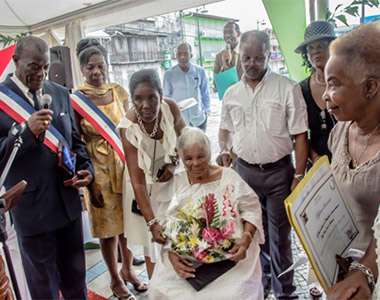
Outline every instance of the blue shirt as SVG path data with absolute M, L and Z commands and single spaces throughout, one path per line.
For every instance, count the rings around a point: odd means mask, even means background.
M 185 73 L 178 64 L 164 73 L 163 90 L 164 97 L 168 97 L 173 99 L 177 102 L 193 97 L 197 100 L 198 104 L 182 112 L 187 125 L 199 126 L 205 122 L 206 118 L 205 113 L 210 114 L 210 101 L 207 76 L 205 70 L 201 67 L 191 64 L 187 73 Z

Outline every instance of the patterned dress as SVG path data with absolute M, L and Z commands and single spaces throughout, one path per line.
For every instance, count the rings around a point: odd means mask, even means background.
M 84 190 L 85 195 L 85 199 L 89 217 L 91 230 L 93 237 L 104 238 L 113 237 L 123 233 L 122 185 L 124 166 L 118 155 L 111 146 L 88 121 L 82 118 L 80 124 L 83 138 L 86 144 L 89 155 L 93 163 L 95 171 L 95 183 L 102 193 L 104 200 L 104 208 L 97 208 L 92 205 L 90 201 L 87 189 Z M 112 103 L 98 107 L 112 122 L 116 126 L 125 113 L 123 106 L 123 102 L 127 99 L 128 95 L 123 88 L 119 86 L 116 91 L 113 89 L 114 100 Z
M 176 273 L 168 257 L 167 249 L 162 249 L 151 280 L 149 290 L 149 299 L 162 300 L 174 300 L 178 299 L 185 300 L 207 300 L 211 299 L 224 300 L 258 300 L 263 299 L 264 295 L 261 281 L 260 250 L 259 244 L 264 243 L 264 234 L 262 226 L 262 213 L 259 199 L 255 193 L 235 171 L 229 168 L 224 168 L 221 179 L 207 183 L 190 185 L 186 171 L 176 174 L 171 182 L 164 184 L 161 188 L 158 199 L 160 206 L 157 215 L 164 226 L 171 213 L 183 207 L 188 199 L 200 199 L 210 193 L 214 194 L 220 208 L 223 208 L 223 200 L 226 196 L 231 200 L 231 204 L 237 215 L 235 226 L 238 237 L 243 231 L 243 219 L 254 225 L 257 229 L 250 246 L 246 254 L 246 258 L 240 261 L 232 268 L 199 291 L 195 290 L 188 282 Z

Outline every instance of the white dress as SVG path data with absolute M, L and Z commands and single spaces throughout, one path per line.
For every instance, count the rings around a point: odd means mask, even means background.
M 223 171 L 221 179 L 210 183 L 189 185 L 186 172 L 182 172 L 174 176 L 174 180 L 162 186 L 160 196 L 158 200 L 161 202 L 158 216 L 164 226 L 167 215 L 164 214 L 169 210 L 171 211 L 191 195 L 193 199 L 197 199 L 210 193 L 214 193 L 220 207 L 222 207 L 222 200 L 227 190 L 234 192 L 230 196 L 231 204 L 237 214 L 238 219 L 245 220 L 253 224 L 257 229 L 252 242 L 247 252 L 247 256 L 244 260 L 240 261 L 231 269 L 213 281 L 198 292 L 184 279 L 178 276 L 168 258 L 167 250 L 162 249 L 160 258 L 156 264 L 149 288 L 149 299 L 175 300 L 179 299 L 184 300 L 208 300 L 213 299 L 222 300 L 224 299 L 249 300 L 263 299 L 263 290 L 261 282 L 261 269 L 259 257 L 260 250 L 259 244 L 264 242 L 264 235 L 262 227 L 261 208 L 257 195 L 253 191 L 242 179 L 236 172 L 226 167 Z M 240 236 L 243 229 L 242 222 L 238 222 L 236 229 Z
M 378 270 L 380 270 L 380 207 L 379 205 L 379 210 L 372 229 L 374 232 L 374 239 L 375 237 L 377 241 L 376 248 L 377 259 L 376 259 Z M 375 288 L 373 292 L 372 299 L 376 300 L 379 299 L 380 299 L 380 280 L 377 280 L 377 282 Z
M 160 127 L 163 132 L 163 138 L 160 140 L 155 140 L 149 137 L 142 132 L 140 126 L 126 118 L 122 118 L 117 129 L 126 128 L 125 135 L 127 139 L 138 150 L 138 166 L 144 172 L 147 185 L 147 190 L 150 195 L 150 203 L 155 214 L 158 208 L 156 199 L 161 183 L 155 182 L 158 170 L 166 163 L 171 163 L 169 156 L 175 156 L 176 137 L 176 133 L 174 127 L 174 118 L 171 112 L 169 104 L 162 100 L 161 107 L 162 117 L 160 123 Z M 152 235 L 147 229 L 146 223 L 144 217 L 131 212 L 131 208 L 132 202 L 135 197 L 128 169 L 125 167 L 123 185 L 123 202 L 124 224 L 124 233 L 128 241 L 128 245 L 137 245 L 144 246 L 144 255 L 150 257 L 151 261 L 155 263 L 159 250 L 159 244 L 151 242 Z

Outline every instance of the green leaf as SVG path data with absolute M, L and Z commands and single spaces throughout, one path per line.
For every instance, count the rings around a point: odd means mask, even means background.
M 366 0 L 354 0 L 351 4 L 346 7 L 349 7 L 355 5 L 360 5 L 365 4 L 363 5 L 368 5 L 368 1 Z
M 346 7 L 344 10 L 344 12 L 352 16 L 359 16 L 359 7 L 355 6 L 353 7 Z
M 374 6 L 378 8 L 379 8 L 379 0 L 369 0 L 370 3 Z
M 349 26 L 349 23 L 348 25 L 347 20 L 345 16 L 343 15 L 340 15 L 336 16 L 336 18 L 337 19 L 343 23 L 347 26 Z
M 334 15 L 336 13 L 338 9 L 342 6 L 342 4 L 338 4 L 335 8 L 334 11 Z
M 326 14 L 325 20 L 329 22 L 331 18 L 332 14 L 329 10 L 328 10 Z

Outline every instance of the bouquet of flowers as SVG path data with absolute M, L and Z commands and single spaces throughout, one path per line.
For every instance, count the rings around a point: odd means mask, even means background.
M 231 255 L 227 253 L 233 246 L 237 238 L 235 224 L 237 216 L 229 199 L 228 195 L 224 195 L 221 210 L 214 193 L 210 193 L 205 196 L 195 201 L 191 195 L 186 201 L 184 206 L 175 210 L 168 218 L 165 230 L 165 233 L 169 239 L 169 245 L 170 249 L 179 255 L 188 259 L 204 263 L 212 263 L 228 259 Z

